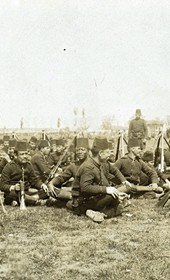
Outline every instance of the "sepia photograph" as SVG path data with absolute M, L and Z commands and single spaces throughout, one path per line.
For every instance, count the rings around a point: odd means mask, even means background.
M 170 273 L 170 220 L 170 0 L 0 0 L 0 280 L 149 280 L 168 280 Z

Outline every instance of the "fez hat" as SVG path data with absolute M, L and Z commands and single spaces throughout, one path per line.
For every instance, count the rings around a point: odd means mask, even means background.
M 15 150 L 16 151 L 27 151 L 28 147 L 28 145 L 26 141 L 18 141 L 17 143 L 16 141 Z
M 49 147 L 50 146 L 48 141 L 46 140 L 40 140 L 38 144 L 38 148 L 41 149 L 42 148 Z
M 88 149 L 89 149 L 89 143 L 88 138 L 86 138 L 80 137 L 82 138 L 77 138 L 76 143 L 76 148 L 78 148 L 82 147 Z
M 16 142 L 18 142 L 14 139 L 10 139 L 9 142 L 9 147 L 11 148 L 16 146 Z
M 141 145 L 138 139 L 136 138 L 131 138 L 130 140 L 129 138 L 128 144 L 128 148 L 137 147 L 141 147 Z
M 153 153 L 154 152 L 149 151 L 145 151 L 145 154 L 144 152 L 142 159 L 144 160 L 142 161 L 150 162 L 148 161 L 153 161 L 154 158 Z
M 64 146 L 65 144 L 65 142 L 63 138 L 58 138 L 60 139 L 56 139 L 56 145 L 60 145 Z
M 94 148 L 100 151 L 100 150 L 104 150 L 108 149 L 108 143 L 107 138 L 97 138 L 97 136 L 94 140 L 93 144 L 93 148 Z
M 142 115 L 141 110 L 142 109 L 136 109 L 136 114 L 138 114 Z
M 9 141 L 10 137 L 8 135 L 4 135 L 3 137 L 3 141 Z
M 38 140 L 35 136 L 31 136 L 30 140 L 28 141 L 31 142 L 36 143 Z

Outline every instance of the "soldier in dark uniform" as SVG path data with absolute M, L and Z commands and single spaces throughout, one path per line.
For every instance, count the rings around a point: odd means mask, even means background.
M 71 199 L 71 188 L 66 187 L 65 190 L 65 192 L 61 192 L 60 189 L 64 183 L 68 183 L 70 179 L 71 180 L 73 181 L 77 172 L 77 171 L 80 166 L 88 157 L 89 145 L 88 138 L 77 138 L 76 143 L 76 152 L 75 150 L 76 156 L 76 161 L 65 168 L 65 170 L 61 174 L 56 177 L 52 179 L 48 186 L 50 193 L 53 195 L 54 192 L 54 197 L 60 196 L 58 197 L 62 198 L 62 193 L 63 195 L 63 199 L 65 195 L 65 198 Z
M 53 138 L 53 143 L 55 140 L 56 145 L 55 152 L 50 153 L 48 158 L 48 162 L 50 166 L 53 166 L 57 164 L 61 157 L 62 157 L 65 150 L 65 143 L 64 139 L 60 138 L 61 139 L 59 139 L 54 140 Z M 70 164 L 70 156 L 67 152 L 63 159 L 62 160 L 60 166 L 60 168 L 64 170 L 64 168 Z
M 15 149 L 15 159 L 8 163 L 7 163 L 2 172 L 0 188 L 5 194 L 5 203 L 10 204 L 15 202 L 15 205 L 19 203 L 20 197 L 20 192 L 21 188 L 20 181 L 24 182 L 25 196 L 25 202 L 29 204 L 33 204 L 35 205 L 39 203 L 40 199 L 46 198 L 47 187 L 42 181 L 37 178 L 35 174 L 32 166 L 27 160 L 27 142 L 17 142 Z
M 33 155 L 33 156 L 31 159 L 31 163 L 34 169 L 36 176 L 43 182 L 45 182 L 49 175 L 51 171 L 51 167 L 48 162 L 47 159 L 48 156 L 50 152 L 50 146 L 48 141 L 46 140 L 40 140 L 38 145 L 38 149 L 39 151 Z
M 110 186 L 107 178 L 109 173 L 113 173 L 118 180 L 119 180 L 119 184 L 129 184 L 124 177 L 118 169 L 106 161 L 110 154 L 108 147 L 108 143 L 106 139 L 95 138 L 91 152 L 92 152 L 92 157 L 89 157 L 80 167 L 77 172 L 73 187 L 72 193 L 73 197 L 73 208 L 76 214 L 86 214 L 94 220 L 96 215 L 98 215 L 98 211 L 103 214 L 107 215 L 107 218 L 113 217 L 121 214 L 122 208 L 118 207 L 119 203 L 119 193 L 115 187 Z
M 4 148 L 3 140 L 1 138 L 0 141 L 0 150 Z
M 16 140 L 14 139 L 10 139 L 9 142 L 8 152 L 6 153 L 4 150 L 4 155 L 0 163 L 0 173 L 1 175 L 2 171 L 6 164 L 15 158 L 14 151 L 16 143 Z
M 38 140 L 35 136 L 32 136 L 29 141 L 28 143 L 29 145 L 29 149 L 28 147 L 29 150 L 29 154 L 31 158 L 38 150 L 37 148 Z
M 141 119 L 141 111 L 140 109 L 136 109 L 136 115 L 135 119 L 131 120 L 129 126 L 128 133 L 128 137 L 129 139 L 136 138 L 140 141 L 141 147 L 143 149 L 146 144 L 146 140 L 148 137 L 148 129 L 146 123 L 147 122 L 143 119 Z
M 119 159 L 115 162 L 115 165 L 120 171 L 124 176 L 131 184 L 130 186 L 125 186 L 118 188 L 119 190 L 124 192 L 127 193 L 134 193 L 142 191 L 149 191 L 162 192 L 162 188 L 158 187 L 158 181 L 159 183 L 158 177 L 156 172 L 152 169 L 140 158 L 141 156 L 141 148 L 138 139 L 133 138 L 135 139 L 130 139 L 128 142 L 128 153 L 126 156 Z M 150 185 L 145 187 L 140 186 L 139 187 L 142 174 L 142 172 L 147 176 L 151 184 Z
M 9 141 L 10 137 L 8 135 L 4 135 L 3 138 L 3 143 L 4 147 L 6 150 L 7 152 L 9 145 Z
M 56 146 L 57 139 L 51 139 L 50 141 L 51 149 L 52 153 L 56 152 L 56 148 L 57 144 Z
M 156 167 L 155 169 L 154 164 L 154 156 L 153 152 L 149 151 L 145 151 L 145 153 L 143 155 L 142 160 L 147 163 L 149 167 L 155 170 L 160 180 L 159 183 L 159 185 L 165 189 L 165 190 L 169 190 L 170 188 L 170 175 L 167 173 L 166 172 L 164 173 L 159 170 L 160 169 Z M 145 178 L 143 175 L 141 179 L 145 182 L 146 179 L 147 184 L 151 184 L 150 183 L 148 176 L 147 179 L 145 174 Z

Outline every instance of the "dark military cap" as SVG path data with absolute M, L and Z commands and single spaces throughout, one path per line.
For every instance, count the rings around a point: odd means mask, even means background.
M 77 138 L 76 143 L 76 148 L 78 148 L 82 147 L 88 149 L 89 149 L 89 143 L 88 138 L 86 138 L 80 137 L 82 138 Z
M 141 110 L 142 109 L 136 109 L 136 114 L 138 114 L 142 115 Z
M 105 150 L 109 148 L 109 147 L 108 143 L 107 138 L 95 138 L 93 144 L 93 148 L 94 148 L 100 151 L 101 150 Z
M 28 149 L 28 145 L 26 141 L 18 141 L 17 143 L 16 141 L 15 150 L 16 151 L 27 151 Z
M 38 149 L 45 148 L 45 147 L 49 147 L 50 146 L 48 141 L 46 140 L 40 140 L 38 144 Z
M 146 162 L 153 161 L 154 157 L 153 152 L 149 151 L 145 151 L 142 158 L 144 162 L 145 161 Z
M 14 139 L 10 139 L 9 142 L 9 147 L 11 148 L 16 146 L 16 142 L 18 142 Z
M 30 140 L 28 141 L 30 142 L 37 143 L 38 139 L 34 136 L 31 136 Z
M 4 135 L 3 137 L 3 141 L 9 141 L 10 137 L 8 135 Z

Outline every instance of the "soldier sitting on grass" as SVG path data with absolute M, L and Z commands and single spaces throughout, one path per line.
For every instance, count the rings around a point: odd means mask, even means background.
M 41 180 L 37 178 L 35 174 L 32 166 L 27 160 L 28 150 L 27 143 L 22 141 L 16 143 L 15 149 L 14 154 L 15 152 L 15 159 L 6 164 L 2 172 L 1 180 L 0 185 L 0 190 L 4 192 L 5 196 L 5 203 L 10 204 L 14 206 L 18 205 L 20 201 L 20 192 L 21 188 L 20 186 L 20 182 L 24 182 L 25 196 L 25 200 L 26 204 L 35 205 L 40 205 L 44 204 L 42 200 L 47 198 L 46 191 L 47 191 L 47 187 Z
M 95 138 L 91 152 L 92 152 L 92 156 L 87 159 L 79 168 L 73 185 L 73 189 L 72 193 L 73 197 L 73 210 L 77 215 L 85 214 L 89 217 L 94 221 L 99 222 L 103 221 L 105 217 L 109 218 L 117 216 L 122 213 L 122 205 L 120 206 L 119 194 L 118 190 L 114 187 L 110 186 L 109 182 L 107 178 L 110 173 L 114 174 L 118 180 L 120 184 L 129 184 L 119 170 L 115 167 L 107 162 L 110 154 L 108 147 L 108 143 L 106 138 L 102 139 L 98 138 Z
M 65 200 L 70 200 L 72 197 L 71 191 L 72 189 L 72 182 L 74 179 L 78 169 L 83 162 L 88 158 L 89 145 L 88 138 L 84 138 L 82 137 L 76 139 L 76 146 L 75 153 L 76 157 L 75 162 L 66 167 L 64 171 L 56 177 L 52 179 L 48 186 L 49 191 L 52 197 Z M 70 188 L 70 184 L 71 182 L 71 186 Z
M 131 194 L 136 194 L 136 193 L 152 191 L 160 193 L 163 191 L 161 187 L 158 186 L 159 180 L 156 171 L 149 167 L 141 158 L 141 151 L 140 142 L 136 139 L 130 139 L 128 143 L 128 154 L 125 156 L 119 159 L 115 162 L 115 166 L 119 169 L 124 176 L 131 184 L 130 186 L 123 186 L 119 188 L 118 189 L 123 192 Z M 145 174 L 148 179 L 150 183 L 148 186 L 142 186 L 141 183 L 141 178 L 143 173 Z

